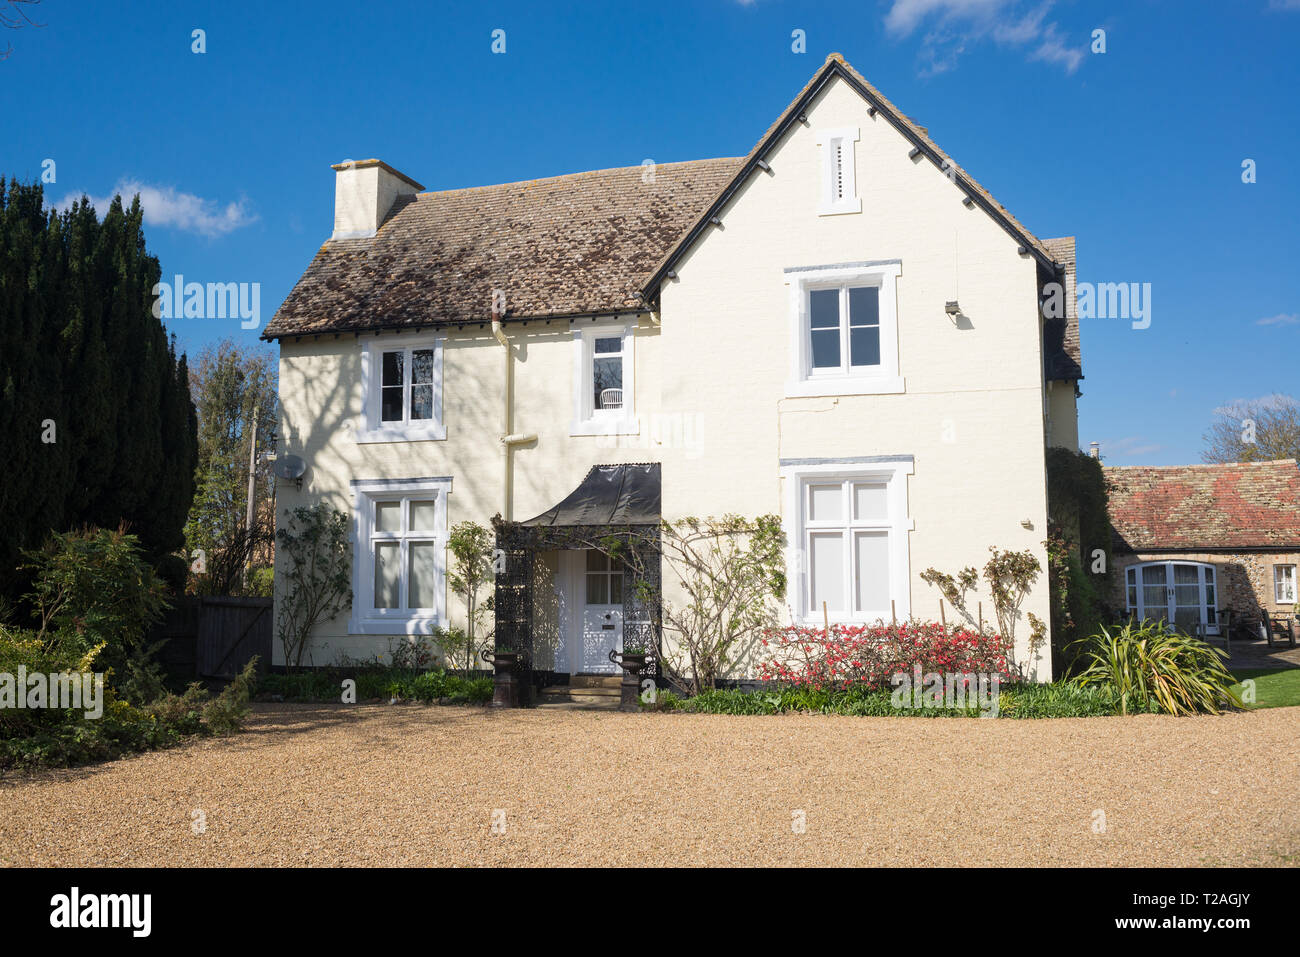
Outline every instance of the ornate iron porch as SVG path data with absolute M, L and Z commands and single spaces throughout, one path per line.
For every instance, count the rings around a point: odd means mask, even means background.
M 495 652 L 516 654 L 515 675 L 520 706 L 532 705 L 534 695 L 534 604 L 533 584 L 536 558 L 541 551 L 569 549 L 596 549 L 621 562 L 623 569 L 623 646 L 644 648 L 647 655 L 646 675 L 659 680 L 662 631 L 661 611 L 660 464 L 654 463 L 594 466 L 576 489 L 557 505 L 527 522 L 506 522 L 499 515 L 493 518 L 498 560 L 495 587 Z

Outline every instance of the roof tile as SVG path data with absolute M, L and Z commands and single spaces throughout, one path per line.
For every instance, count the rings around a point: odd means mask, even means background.
M 582 173 L 516 183 L 420 194 L 400 200 L 374 238 L 330 241 L 324 244 L 264 331 L 262 338 L 483 321 L 490 318 L 493 289 L 505 291 L 507 315 L 518 318 L 614 313 L 639 308 L 638 285 L 740 163 L 735 158 L 659 164 L 649 178 L 642 166 Z
M 1300 547 L 1300 469 L 1294 459 L 1272 461 L 1165 467 L 1104 467 L 1109 486 L 1110 512 L 1116 547 L 1128 550 L 1223 548 L 1240 549 Z

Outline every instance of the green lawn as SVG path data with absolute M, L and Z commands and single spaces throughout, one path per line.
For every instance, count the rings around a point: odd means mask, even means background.
M 1254 678 L 1256 699 L 1255 704 L 1247 704 L 1247 709 L 1300 705 L 1300 668 L 1282 669 L 1244 669 L 1234 672 L 1234 676 L 1240 681 Z M 1239 683 L 1232 688 L 1238 694 L 1242 693 L 1243 685 Z

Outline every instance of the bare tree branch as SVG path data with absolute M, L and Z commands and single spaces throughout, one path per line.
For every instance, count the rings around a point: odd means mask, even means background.
M 6 5 L 10 8 L 8 12 L 0 6 L 0 27 L 16 30 L 29 26 L 42 29 L 46 24 L 36 22 L 29 17 L 23 6 L 38 6 L 42 0 L 5 0 Z M 0 61 L 6 60 L 11 57 L 14 51 L 11 43 L 6 45 L 5 49 L 0 52 Z

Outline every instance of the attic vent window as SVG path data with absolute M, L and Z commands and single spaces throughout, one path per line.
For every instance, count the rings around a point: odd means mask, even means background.
M 818 211 L 819 215 L 830 215 L 861 212 L 861 202 L 856 193 L 855 170 L 855 144 L 859 138 L 859 130 L 854 127 L 819 131 L 818 137 L 823 159 L 822 193 Z

